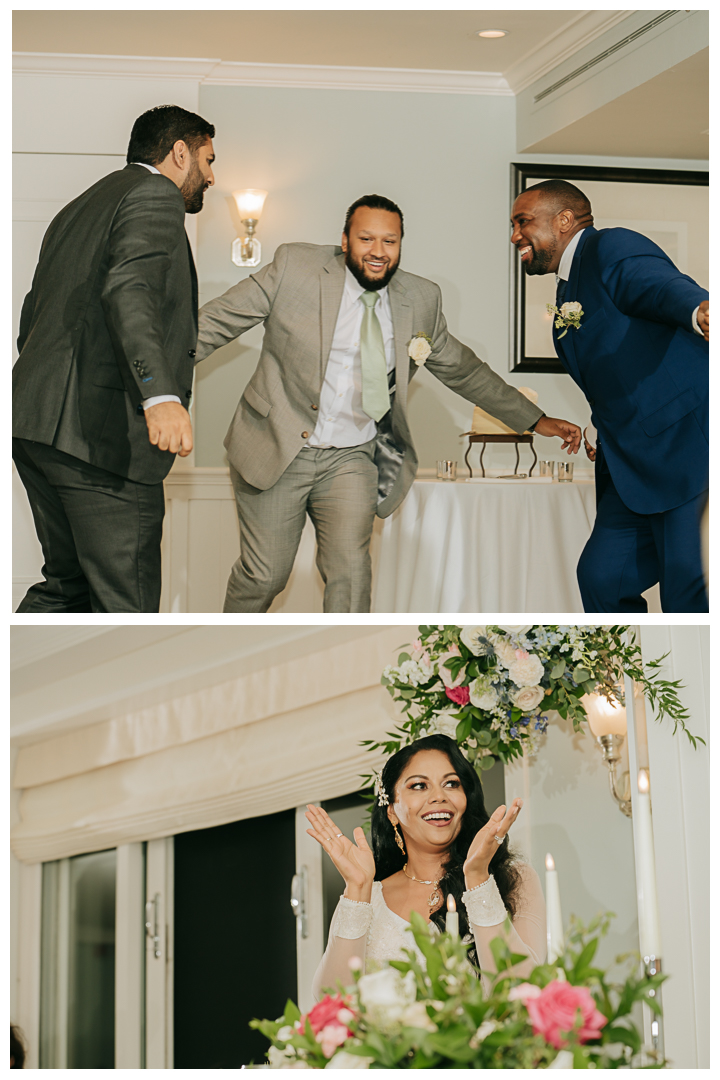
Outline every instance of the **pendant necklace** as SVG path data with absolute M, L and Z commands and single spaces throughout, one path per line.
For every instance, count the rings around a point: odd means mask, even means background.
M 439 883 L 447 875 L 442 875 L 440 879 L 436 880 L 430 880 L 426 881 L 409 874 L 407 870 L 407 862 L 402 869 L 405 875 L 412 880 L 427 885 L 432 885 L 435 887 L 430 897 L 427 902 L 431 912 L 442 900 L 442 894 L 439 888 Z

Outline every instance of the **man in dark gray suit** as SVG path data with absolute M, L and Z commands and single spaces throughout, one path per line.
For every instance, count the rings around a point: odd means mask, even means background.
M 13 372 L 13 457 L 28 494 L 45 561 L 44 581 L 31 587 L 17 610 L 21 612 L 158 612 L 161 586 L 160 548 L 164 510 L 163 481 L 177 453 L 184 457 L 193 449 L 189 407 L 197 333 L 197 281 L 183 216 L 201 210 L 204 192 L 214 181 L 212 170 L 214 127 L 202 118 L 176 106 L 162 106 L 145 112 L 133 125 L 125 168 L 103 178 L 63 209 L 46 232 L 32 286 L 22 308 L 18 344 L 20 355 Z

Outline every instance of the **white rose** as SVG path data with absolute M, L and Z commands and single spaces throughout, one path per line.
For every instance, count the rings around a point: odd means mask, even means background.
M 361 1000 L 367 1010 L 371 1023 L 375 1024 L 381 1031 L 391 1031 L 399 1025 L 403 1011 L 416 997 L 416 985 L 413 973 L 409 972 L 403 977 L 395 968 L 386 968 L 379 971 L 364 975 L 358 980 L 358 988 Z
M 543 687 L 537 686 L 525 686 L 520 689 L 511 695 L 511 699 L 515 705 L 524 712 L 530 712 L 542 701 L 545 695 Z
M 470 702 L 477 708 L 485 710 L 491 710 L 497 705 L 498 699 L 498 694 L 496 689 L 492 685 L 488 685 L 486 679 L 480 678 L 470 684 Z
M 337 1052 L 324 1068 L 327 1069 L 368 1069 L 375 1059 L 348 1053 L 345 1049 Z
M 415 1001 L 405 1008 L 402 1014 L 402 1023 L 404 1027 L 409 1027 L 420 1028 L 435 1033 L 438 1029 L 437 1025 L 432 1021 L 427 1012 L 425 1001 Z
M 484 626 L 472 626 L 468 627 L 464 627 L 460 635 L 461 640 L 474 655 L 483 655 L 486 651 L 486 647 L 483 643 L 479 641 L 479 637 L 487 638 L 487 628 Z
M 515 637 L 519 637 L 521 635 L 526 633 L 532 629 L 532 625 L 505 625 L 498 628 Z
M 455 740 L 457 727 L 459 722 L 457 715 L 453 715 L 450 710 L 443 710 L 434 714 L 429 723 L 427 729 L 428 734 L 443 734 Z
M 507 639 L 495 634 L 490 634 L 489 637 L 493 645 L 496 654 L 502 666 L 508 668 L 516 659 L 515 650 Z
M 566 302 L 561 306 L 560 311 L 561 316 L 565 318 L 575 315 L 582 314 L 582 305 L 578 302 Z
M 408 352 L 411 359 L 413 359 L 418 366 L 422 366 L 426 361 L 432 351 L 432 346 L 430 342 L 423 337 L 417 336 L 412 339 L 409 345 Z
M 534 686 L 539 683 L 544 673 L 543 665 L 539 657 L 532 653 L 518 655 L 509 666 L 509 676 L 517 686 Z

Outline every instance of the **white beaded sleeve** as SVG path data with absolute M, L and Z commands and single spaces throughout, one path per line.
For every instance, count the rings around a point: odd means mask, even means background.
M 336 911 L 336 920 L 333 928 L 335 936 L 345 939 L 356 939 L 365 935 L 370 927 L 372 916 L 372 904 L 351 900 L 343 895 L 339 901 Z
M 477 926 L 494 926 L 504 922 L 507 912 L 493 875 L 490 875 L 487 881 L 475 888 L 464 893 L 462 899 L 467 911 L 470 922 Z

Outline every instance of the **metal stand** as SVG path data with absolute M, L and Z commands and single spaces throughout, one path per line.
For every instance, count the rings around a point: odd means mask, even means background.
M 651 1037 L 653 1049 L 660 1059 L 664 1059 L 664 1034 L 663 1015 L 658 1016 L 653 1013 L 651 1020 Z M 651 956 L 643 958 L 644 967 L 647 977 L 662 973 L 661 958 Z M 662 1008 L 662 986 L 649 992 L 649 996 L 653 997 Z
M 480 464 L 483 478 L 486 474 L 483 464 L 483 457 L 485 449 L 487 443 L 514 443 L 516 448 L 516 462 L 513 476 L 518 476 L 519 456 L 519 443 L 529 443 L 533 457 L 533 464 L 530 468 L 528 476 L 531 476 L 538 459 L 534 449 L 532 434 L 485 434 L 467 433 L 469 437 L 469 444 L 465 456 L 465 461 L 471 479 L 473 474 L 469 461 L 469 455 L 474 443 L 483 443 L 480 455 Z

